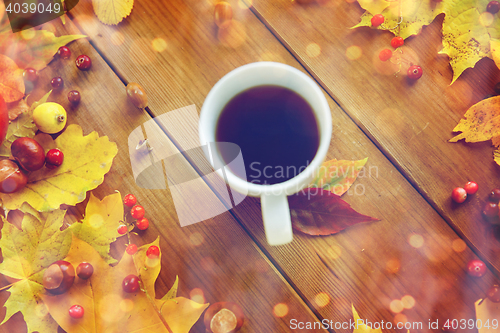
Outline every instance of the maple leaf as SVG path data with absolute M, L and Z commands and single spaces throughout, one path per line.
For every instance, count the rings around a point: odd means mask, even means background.
M 16 64 L 21 68 L 25 68 L 29 67 L 40 70 L 46 67 L 48 63 L 52 60 L 58 49 L 74 40 L 87 37 L 84 35 L 68 35 L 57 37 L 51 32 L 43 30 L 33 30 L 33 38 L 29 39 L 23 39 L 21 33 L 8 33 L 0 34 L 0 53 L 5 55 L 15 60 Z
M 114 242 L 120 235 L 117 230 L 118 226 L 122 223 L 124 213 L 123 204 L 120 192 L 106 196 L 102 201 L 98 199 L 91 193 L 89 201 L 86 207 L 84 219 L 79 223 L 73 223 L 69 228 L 74 235 L 92 246 L 108 264 L 115 263 L 117 260 L 109 255 L 110 247 L 110 243 Z
M 24 214 L 21 223 L 21 231 L 2 217 L 3 225 L 1 232 L 0 247 L 2 251 L 3 261 L 0 265 L 0 273 L 20 281 L 13 283 L 8 291 L 10 295 L 4 305 L 7 310 L 2 324 L 17 312 L 21 312 L 27 325 L 28 332 L 56 332 L 57 324 L 48 314 L 39 297 L 39 293 L 43 291 L 42 278 L 44 269 L 54 262 L 65 257 L 70 248 L 71 236 L 67 229 L 63 231 L 60 230 L 66 210 L 57 210 L 47 213 L 39 213 L 27 204 L 23 204 L 19 210 Z
M 208 304 L 199 304 L 190 300 L 180 297 L 170 300 L 155 300 L 154 285 L 161 268 L 161 258 L 150 260 L 145 254 L 150 245 L 159 245 L 159 237 L 155 242 L 140 247 L 137 253 L 132 256 L 125 252 L 119 263 L 113 267 L 109 266 L 90 245 L 77 238 L 73 238 L 71 249 L 65 259 L 75 265 L 83 261 L 91 263 L 94 268 L 94 274 L 87 280 L 82 280 L 78 278 L 68 292 L 57 296 L 42 294 L 41 296 L 51 315 L 66 332 L 169 332 L 167 325 L 172 332 L 180 333 L 187 332 L 196 322 Z M 122 279 L 129 274 L 138 275 L 141 281 L 141 289 L 135 293 L 125 293 L 122 289 Z M 80 304 L 84 309 L 85 313 L 83 317 L 77 321 L 73 320 L 66 314 L 72 304 Z
M 368 160 L 366 158 L 358 161 L 338 160 L 334 159 L 323 163 L 318 170 L 318 174 L 308 186 L 308 187 L 321 188 L 328 190 L 339 196 L 347 192 L 356 179 L 359 173 Z
M 131 13 L 134 4 L 134 0 L 92 0 L 94 11 L 100 21 L 105 24 L 112 25 L 116 25 L 122 21 L 126 17 Z
M 337 233 L 348 227 L 356 224 L 374 221 L 378 221 L 378 219 L 361 214 L 352 209 L 349 204 L 344 201 L 338 196 L 329 191 L 318 188 L 307 188 L 288 198 L 291 211 L 291 218 L 293 228 L 306 234 L 313 235 L 329 235 Z
M 479 300 L 475 302 L 476 322 L 480 322 L 482 323 L 481 327 L 478 327 L 478 333 L 498 333 L 498 323 L 500 320 L 500 303 L 495 303 L 486 298 L 483 300 Z M 494 325 L 494 321 L 498 322 Z
M 53 148 L 59 148 L 64 154 L 64 161 L 62 165 L 55 169 L 44 168 L 30 173 L 27 185 L 19 191 L 9 194 L 0 194 L 5 211 L 19 208 L 23 202 L 27 202 L 38 211 L 47 211 L 59 208 L 60 204 L 73 205 L 84 200 L 86 196 L 86 192 L 95 188 L 103 182 L 104 176 L 110 169 L 114 157 L 117 153 L 117 147 L 114 142 L 110 142 L 107 136 L 99 137 L 95 131 L 84 137 L 81 127 L 71 123 L 63 133 L 54 140 L 47 134 L 39 134 L 34 137 L 46 151 Z
M 40 104 L 46 102 L 52 90 L 46 94 L 38 101 L 33 103 L 28 112 L 22 113 L 14 120 L 11 121 L 8 127 L 6 137 L 0 146 L 0 156 L 10 157 L 11 151 L 10 149 L 12 142 L 21 137 L 25 137 L 34 138 L 37 128 L 33 120 L 32 114 L 34 109 Z
M 443 49 L 438 53 L 448 55 L 450 59 L 450 64 L 453 70 L 453 78 L 451 84 L 462 74 L 465 69 L 474 67 L 477 62 L 485 57 L 493 58 L 490 43 L 500 38 L 500 20 L 497 15 L 485 15 L 486 7 L 490 0 L 445 0 L 438 2 L 431 0 L 411 0 L 391 1 L 377 0 L 371 1 L 363 0 L 358 2 L 362 8 L 368 10 L 361 16 L 361 22 L 354 27 L 365 26 L 371 26 L 370 18 L 375 14 L 381 13 L 385 18 L 385 23 L 377 29 L 387 29 L 405 39 L 410 36 L 418 34 L 424 25 L 429 25 L 440 14 L 445 13 L 442 29 L 443 36 L 442 43 Z M 401 14 L 402 20 L 398 28 Z
M 4 99 L 6 103 L 14 102 L 19 100 L 23 98 L 25 91 L 25 87 L 22 72 L 18 67 L 14 61 L 10 58 L 4 55 L 0 54 L 0 94 Z

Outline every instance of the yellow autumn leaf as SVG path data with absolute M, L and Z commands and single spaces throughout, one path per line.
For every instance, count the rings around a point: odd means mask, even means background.
M 369 13 L 373 15 L 378 14 L 380 13 L 390 5 L 390 1 L 380 0 L 358 0 L 358 2 L 362 8 L 369 12 Z
M 116 25 L 122 21 L 126 17 L 131 13 L 134 4 L 134 0 L 92 0 L 94 11 L 100 21 L 105 24 L 112 25 Z
M 490 42 L 490 46 L 492 57 L 497 67 L 500 69 L 500 40 L 495 39 L 491 39 Z
M 313 180 L 308 186 L 309 187 L 326 189 L 339 196 L 340 196 L 347 192 L 356 179 L 358 175 L 366 163 L 368 158 L 356 161 L 340 160 L 334 159 L 323 163 L 317 171 L 316 177 Z
M 170 302 L 177 306 L 164 306 L 163 313 L 170 312 L 160 318 L 160 309 L 154 301 L 154 284 L 161 268 L 161 259 L 149 261 L 145 254 L 150 245 L 159 245 L 159 239 L 152 243 L 140 247 L 137 253 L 132 256 L 125 252 L 117 266 L 110 267 L 91 246 L 77 238 L 73 238 L 71 249 L 65 259 L 75 265 L 83 261 L 91 263 L 94 268 L 94 274 L 87 280 L 76 279 L 69 291 L 64 294 L 56 296 L 45 295 L 41 296 L 51 315 L 66 332 L 168 332 L 164 320 L 175 333 L 187 332 L 192 327 L 208 304 L 198 304 L 192 301 L 178 298 Z M 125 293 L 122 289 L 122 280 L 129 274 L 139 275 L 141 282 L 141 289 L 134 293 Z M 82 319 L 72 320 L 67 314 L 68 309 L 73 303 L 83 306 L 85 313 Z M 179 325 L 183 327 L 189 327 L 187 331 L 174 329 Z
M 117 145 L 109 140 L 107 136 L 99 137 L 96 131 L 84 136 L 80 126 L 72 124 L 54 141 L 49 134 L 39 134 L 34 137 L 42 146 L 47 151 L 52 148 L 59 148 L 64 153 L 64 161 L 62 165 L 55 169 L 44 168 L 30 173 L 27 185 L 18 192 L 0 195 L 4 210 L 18 209 L 24 201 L 39 211 L 47 211 L 59 208 L 60 204 L 74 205 L 85 200 L 86 192 L 95 188 L 103 182 L 105 174 L 110 170 L 113 159 L 117 152 Z
M 496 15 L 485 14 L 485 9 L 490 0 L 445 0 L 441 1 L 427 0 L 402 0 L 400 1 L 392 1 L 388 7 L 383 10 L 381 14 L 385 17 L 385 22 L 377 29 L 388 30 L 405 39 L 410 36 L 418 34 L 424 25 L 428 25 L 440 14 L 445 14 L 442 26 L 442 50 L 438 53 L 448 55 L 450 64 L 453 70 L 452 84 L 462 73 L 465 69 L 474 67 L 477 62 L 485 57 L 495 58 L 490 49 L 492 45 L 492 40 L 500 39 L 500 18 Z M 366 11 L 361 18 L 361 22 L 354 27 L 371 26 L 370 18 L 374 16 L 373 7 L 385 5 L 385 0 L 357 0 Z
M 448 141 L 452 142 L 456 142 L 464 138 L 466 142 L 479 142 L 489 140 L 500 135 L 500 96 L 496 96 L 478 102 L 468 109 L 464 116 L 453 130 L 453 132 L 462 132 Z
M 365 324 L 365 321 L 361 319 L 358 313 L 354 307 L 354 305 L 352 305 L 352 309 L 355 326 L 353 333 L 380 333 L 382 332 L 381 328 L 375 329 L 371 328 Z
M 116 263 L 116 259 L 109 255 L 110 247 L 110 243 L 114 242 L 120 235 L 117 230 L 118 226 L 122 224 L 124 212 L 121 195 L 119 192 L 106 196 L 102 201 L 98 199 L 91 193 L 89 201 L 86 207 L 84 219 L 80 222 L 74 223 L 68 228 L 75 236 L 91 245 L 101 256 L 108 264 Z
M 23 203 L 18 214 L 22 216 L 21 226 L 22 230 L 17 228 L 2 217 L 3 225 L 1 232 L 0 246 L 4 260 L 0 265 L 0 273 L 18 280 L 7 290 L 10 294 L 4 305 L 7 310 L 2 325 L 17 312 L 21 312 L 28 328 L 28 333 L 35 332 L 56 332 L 57 324 L 48 313 L 39 296 L 43 292 L 42 279 L 44 269 L 54 262 L 65 257 L 69 250 L 71 242 L 71 234 L 67 229 L 61 232 L 65 210 L 57 210 L 47 213 L 38 212 L 28 205 Z
M 497 333 L 499 328 L 500 320 L 500 303 L 495 303 L 486 298 L 484 301 L 480 300 L 475 302 L 476 321 L 482 323 L 480 328 L 478 324 L 478 333 Z

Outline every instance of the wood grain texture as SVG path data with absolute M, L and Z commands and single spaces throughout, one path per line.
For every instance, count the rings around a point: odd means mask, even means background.
M 416 306 L 403 312 L 409 322 L 421 322 L 425 325 L 431 320 L 474 318 L 474 302 L 489 286 L 495 277 L 490 273 L 482 279 L 472 279 L 465 274 L 465 264 L 475 256 L 469 248 L 462 249 L 458 236 L 391 163 L 399 161 L 384 156 L 389 150 L 383 146 L 379 150 L 358 126 L 357 117 L 354 122 L 329 98 L 333 119 L 334 134 L 328 158 L 357 159 L 369 157 L 365 176 L 361 176 L 357 182 L 358 195 L 346 194 L 345 198 L 357 211 L 381 218 L 380 222 L 355 227 L 335 236 L 313 237 L 296 234 L 293 244 L 281 247 L 268 247 L 265 241 L 258 199 L 249 198 L 232 210 L 233 214 L 257 242 L 268 258 L 321 318 L 341 323 L 351 319 L 350 304 L 354 303 L 362 317 L 373 321 L 395 321 L 396 313 L 390 311 L 390 303 L 408 294 L 415 298 Z M 289 64 L 300 69 L 301 65 L 292 57 L 303 54 L 292 48 L 289 54 L 249 11 L 238 6 L 238 2 L 232 1 L 236 22 L 231 32 L 222 33 L 215 28 L 211 3 L 190 1 L 164 1 L 152 3 L 137 3 L 130 18 L 118 28 L 101 26 L 88 18 L 92 15 L 91 7 L 82 3 L 73 11 L 74 21 L 93 37 L 94 44 L 124 80 L 140 82 L 149 94 L 151 115 L 158 116 L 175 109 L 193 104 L 199 110 L 207 93 L 219 78 L 236 67 L 253 61 L 272 60 Z M 363 92 L 352 91 L 348 83 L 355 82 L 361 87 L 369 76 L 354 71 L 355 63 L 338 59 L 327 62 L 343 80 L 335 76 L 337 90 L 348 94 L 346 100 L 352 104 L 385 101 L 385 96 L 375 94 L 380 88 L 377 82 L 366 83 Z M 417 126 L 382 108 L 378 113 L 377 124 L 395 148 L 408 154 L 414 153 L 407 143 L 433 146 L 438 143 L 417 140 Z M 313 5 L 308 10 L 317 10 L 318 18 L 313 20 L 313 14 L 285 27 L 297 34 L 307 32 L 309 38 L 320 38 L 323 34 L 314 28 L 317 20 L 332 27 L 328 34 L 343 32 L 318 8 Z M 266 3 L 265 21 L 284 20 L 286 15 L 298 20 L 302 9 L 294 7 L 283 13 L 275 9 L 286 4 L 279 2 Z M 386 98 L 406 110 L 409 96 L 397 94 Z M 166 49 L 156 54 L 151 43 L 161 37 L 166 43 Z M 355 37 L 370 40 L 376 33 L 354 32 Z M 344 53 L 325 43 L 322 47 L 322 59 L 327 50 Z M 384 80 L 396 87 L 406 84 L 391 77 Z M 365 105 L 360 111 L 373 116 L 374 111 Z M 351 18 L 343 12 L 337 7 L 339 19 Z M 360 66 L 372 72 L 370 64 L 359 61 Z M 329 300 L 326 306 L 320 301 L 324 292 Z M 119 45 L 114 45 L 117 34 L 124 37 Z M 295 317 L 291 311 L 284 319 L 289 322 Z M 344 44 L 354 37 L 343 35 Z M 189 147 L 198 143 L 194 135 Z M 427 181 L 436 187 L 437 178 Z M 353 330 L 339 329 L 335 332 L 349 332 Z M 309 62 L 300 58 L 308 68 Z M 187 121 L 186 126 L 197 127 Z M 168 134 L 172 135 L 168 128 L 163 127 Z M 312 70 L 313 77 L 320 76 Z M 453 121 L 459 121 L 456 113 Z M 214 185 L 215 191 L 223 191 Z
M 146 210 L 146 216 L 151 222 L 149 229 L 141 232 L 131 240 L 139 245 L 151 242 L 159 235 L 162 254 L 162 270 L 156 284 L 157 296 L 161 297 L 169 290 L 178 274 L 180 281 L 178 295 L 190 298 L 199 291 L 207 302 L 231 301 L 240 304 L 248 318 L 259 318 L 259 320 L 248 320 L 242 332 L 255 332 L 261 329 L 271 332 L 286 331 L 287 321 L 273 315 L 273 307 L 284 300 L 288 302 L 291 313 L 305 321 L 317 321 L 314 315 L 287 282 L 266 258 L 258 247 L 228 212 L 203 223 L 180 228 L 172 198 L 168 190 L 145 190 L 135 184 L 129 154 L 129 134 L 136 128 L 152 120 L 147 113 L 134 107 L 127 99 L 124 85 L 86 39 L 69 44 L 73 56 L 67 60 L 54 60 L 41 74 L 32 97 L 36 100 L 50 89 L 50 78 L 60 75 L 66 83 L 62 92 L 54 92 L 49 99 L 63 105 L 68 111 L 68 122 L 81 125 L 85 134 L 95 130 L 101 135 L 106 135 L 118 145 L 118 152 L 110 172 L 106 175 L 104 183 L 92 192 L 100 199 L 118 189 L 122 194 L 134 193 Z M 0 332 L 25 332 L 26 328 L 21 315 L 17 315 L 0 327 Z M 91 70 L 83 72 L 75 68 L 74 59 L 80 54 L 89 54 L 93 63 Z M 52 23 L 57 35 L 80 33 L 70 20 L 64 27 L 58 22 Z M 68 91 L 73 89 L 79 90 L 83 98 L 78 107 L 70 106 L 66 96 Z M 84 204 L 80 204 L 71 211 L 71 221 L 81 218 L 84 211 Z M 114 254 L 119 256 L 125 250 L 126 242 L 123 238 L 117 243 Z M 204 326 L 201 321 L 191 330 L 195 332 L 205 332 Z M 8 296 L 8 292 L 4 291 L 0 294 L 2 305 Z M 182 169 L 189 169 L 189 165 L 185 160 Z M 5 308 L 1 309 L 0 317 L 5 314 Z M 208 186 L 200 181 L 199 186 Z
M 490 190 L 497 187 L 500 168 L 492 159 L 493 149 L 490 142 L 475 144 L 447 143 L 453 136 L 452 130 L 468 108 L 490 94 L 495 93 L 493 87 L 500 79 L 500 72 L 491 59 L 483 59 L 476 64 L 475 68 L 466 70 L 455 83 L 451 85 L 452 72 L 447 57 L 436 54 L 441 48 L 441 30 L 443 15 L 438 16 L 430 26 L 425 27 L 421 33 L 406 40 L 404 54 L 422 67 L 425 74 L 418 81 L 412 82 L 406 78 L 404 65 L 401 72 L 395 75 L 389 75 L 380 70 L 384 68 L 378 57 L 379 50 L 390 47 L 391 33 L 371 29 L 367 27 L 351 30 L 363 12 L 358 4 L 335 0 L 305 5 L 283 0 L 271 2 L 258 0 L 253 2 L 253 11 L 314 77 L 377 146 L 461 236 L 484 258 L 490 262 L 498 273 L 500 269 L 500 243 L 491 236 L 491 226 L 481 218 L 481 210 Z M 451 202 L 451 190 L 471 180 L 479 183 L 479 192 L 462 205 L 457 205 Z M 318 54 L 310 52 L 311 45 L 320 50 Z

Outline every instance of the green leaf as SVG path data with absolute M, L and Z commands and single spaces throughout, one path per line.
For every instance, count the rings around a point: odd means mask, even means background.
M 368 158 L 356 161 L 340 160 L 335 159 L 323 163 L 319 169 L 316 177 L 307 187 L 322 188 L 331 192 L 339 196 L 347 192 L 358 176 L 359 173 L 366 163 Z
M 34 109 L 40 104 L 46 102 L 48 98 L 52 91 L 51 90 L 41 98 L 38 102 L 34 102 L 31 107 L 29 111 L 21 114 L 14 120 L 10 122 L 5 139 L 0 147 L 0 156 L 9 157 L 11 154 L 10 149 L 12 142 L 21 137 L 25 137 L 34 138 L 37 128 L 33 120 L 32 114 Z

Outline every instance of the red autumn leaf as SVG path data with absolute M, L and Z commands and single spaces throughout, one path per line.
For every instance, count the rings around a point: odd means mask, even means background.
M 291 216 L 293 228 L 306 234 L 313 235 L 329 235 L 337 233 L 355 224 L 376 221 L 378 221 L 378 219 L 358 213 L 346 202 L 336 195 L 329 191 L 318 188 L 307 188 L 288 198 L 291 211 Z
M 0 54 L 0 94 L 4 99 L 6 103 L 14 102 L 20 100 L 24 95 L 25 90 L 24 81 L 22 75 L 22 70 L 20 70 L 14 61 L 8 57 L 4 55 Z

